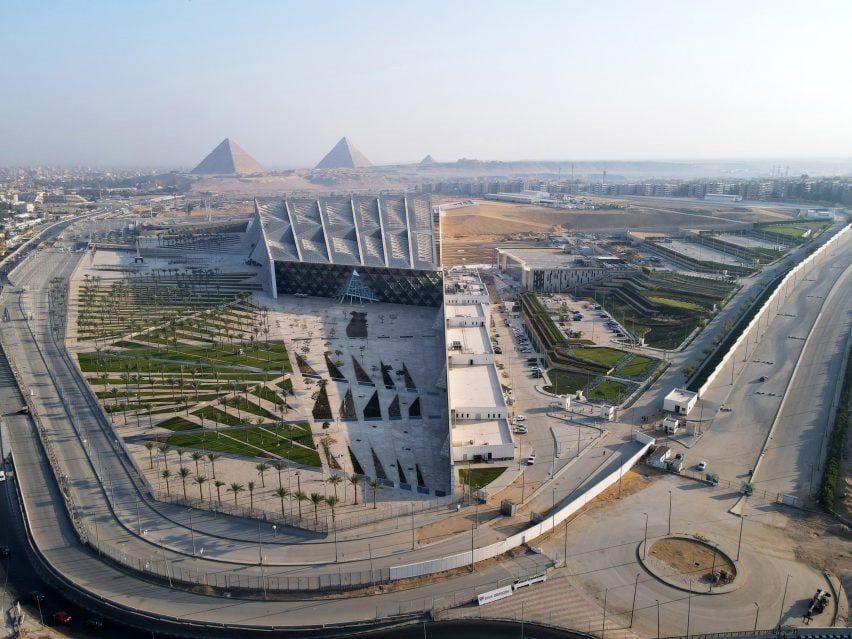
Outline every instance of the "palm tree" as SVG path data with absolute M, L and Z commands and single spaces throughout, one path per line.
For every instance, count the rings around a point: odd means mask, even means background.
M 310 494 L 309 498 L 313 505 L 315 513 L 315 523 L 318 523 L 318 506 L 326 499 L 320 494 L 315 492 Z
M 167 444 L 165 444 L 161 446 L 160 445 L 159 450 L 164 458 L 164 465 L 166 469 L 168 469 L 167 460 L 167 456 L 169 451 L 170 453 L 172 447 Z
M 170 490 L 169 479 L 171 475 L 171 473 L 168 469 L 164 469 L 161 473 L 162 478 L 165 480 L 167 491 L 167 496 L 170 496 Z
M 213 484 L 216 489 L 217 493 L 217 499 L 220 506 L 221 504 L 221 487 L 226 486 L 225 482 L 218 480 L 214 480 Z
M 299 518 L 302 519 L 302 512 L 301 503 L 308 499 L 307 495 L 300 490 L 296 490 L 298 491 L 294 495 L 295 499 L 297 500 L 298 506 Z
M 238 493 L 244 491 L 245 489 L 243 485 L 238 483 L 233 483 L 229 485 L 228 491 L 232 492 L 234 496 L 234 503 L 237 507 L 237 497 Z
M 192 460 L 195 462 L 196 471 L 196 475 L 200 474 L 199 471 L 199 461 L 204 457 L 203 453 L 197 451 L 193 451 L 191 455 Z
M 343 481 L 343 477 L 339 475 L 335 474 L 329 477 L 326 481 L 333 485 L 334 491 L 334 496 L 336 500 L 338 496 L 337 491 L 337 486 Z
M 200 499 L 202 502 L 204 501 L 202 487 L 203 484 L 208 481 L 207 477 L 200 475 L 195 476 L 193 481 L 198 485 Z
M 290 494 L 288 490 L 282 487 L 277 488 L 274 493 L 280 498 L 281 504 L 281 510 L 282 518 L 285 517 L 284 504 L 284 499 Z
M 253 510 L 253 495 L 256 485 L 254 481 L 249 481 L 247 484 L 248 491 L 250 492 L 250 510 Z
M 281 472 L 287 467 L 281 461 L 277 461 L 272 464 L 273 468 L 277 471 L 278 477 L 279 488 L 281 488 L 282 486 Z
M 265 487 L 265 479 L 264 474 L 269 470 L 269 466 L 265 463 L 261 463 L 256 466 L 257 473 L 260 477 L 262 481 L 262 487 L 266 488 Z
M 153 450 L 155 446 L 154 442 L 150 441 L 145 442 L 145 447 L 149 453 L 149 469 L 153 469 Z
M 355 495 L 354 496 L 354 505 L 358 504 L 357 498 L 357 494 L 358 486 L 363 479 L 362 475 L 354 473 L 348 477 L 348 480 L 353 487 Z
M 222 456 L 216 453 L 207 453 L 207 457 L 211 464 L 212 474 L 213 478 L 216 479 L 215 466 L 215 462 Z
M 330 507 L 332 516 L 332 521 L 333 525 L 336 525 L 335 514 L 335 507 L 338 505 L 339 501 L 336 496 L 330 496 L 325 498 L 325 503 Z
M 191 473 L 189 469 L 184 467 L 181 467 L 178 472 L 178 473 L 181 478 L 183 484 L 183 488 L 184 498 L 186 499 L 187 495 L 186 494 L 186 481 Z
M 186 450 L 181 448 L 176 449 L 176 451 L 177 455 L 178 453 L 180 466 L 181 468 L 183 467 L 182 462 L 182 458 L 185 453 L 186 455 Z
M 378 479 L 372 479 L 369 483 L 369 485 L 372 490 L 373 496 L 373 506 L 375 510 L 377 508 L 376 503 L 376 497 L 377 491 L 384 487 Z

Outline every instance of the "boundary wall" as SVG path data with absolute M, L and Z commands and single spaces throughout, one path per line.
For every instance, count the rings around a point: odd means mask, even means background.
M 735 367 L 737 356 L 747 361 L 750 345 L 755 348 L 760 337 L 761 323 L 765 319 L 762 329 L 765 330 L 771 320 L 771 313 L 779 311 L 784 300 L 789 296 L 791 286 L 795 286 L 806 278 L 816 260 L 824 256 L 825 252 L 834 248 L 836 243 L 846 240 L 852 234 L 850 225 L 846 225 L 812 254 L 791 269 L 745 328 L 714 370 L 698 390 L 699 398 L 705 393 L 717 379 L 726 365 L 730 364 Z M 754 333 L 756 338 L 751 338 Z
M 391 581 L 401 579 L 438 573 L 465 566 L 498 556 L 516 547 L 529 542 L 551 531 L 605 490 L 616 483 L 626 471 L 630 470 L 648 451 L 655 442 L 654 438 L 642 433 L 635 433 L 635 440 L 640 446 L 639 450 L 628 457 L 619 467 L 564 506 L 557 510 L 538 523 L 502 541 L 465 552 L 421 562 L 391 567 L 389 577 Z

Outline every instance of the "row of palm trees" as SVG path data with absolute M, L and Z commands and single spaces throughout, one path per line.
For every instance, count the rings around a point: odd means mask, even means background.
M 273 492 L 280 498 L 282 517 L 285 516 L 284 499 L 289 498 L 298 502 L 299 519 L 303 516 L 302 505 L 303 501 L 310 501 L 314 507 L 315 523 L 318 522 L 318 507 L 324 502 L 330 509 L 334 523 L 336 515 L 335 508 L 339 505 L 338 486 L 345 480 L 352 484 L 354 495 L 354 505 L 358 505 L 358 486 L 365 480 L 365 476 L 355 473 L 347 476 L 335 474 L 324 480 L 333 486 L 334 496 L 328 496 L 317 493 L 306 494 L 302 491 L 299 472 L 295 472 L 299 489 L 293 492 L 283 486 L 281 473 L 288 468 L 284 463 L 277 461 L 272 464 L 260 463 L 254 467 L 261 480 L 261 488 L 265 488 L 265 474 L 272 469 L 277 471 L 279 487 Z M 246 485 L 236 482 L 229 485 L 216 478 L 215 462 L 221 458 L 220 454 L 214 452 L 204 453 L 197 451 L 191 451 L 190 458 L 195 464 L 195 476 L 183 463 L 183 458 L 187 451 L 181 448 L 175 448 L 180 467 L 176 474 L 181 479 L 184 498 L 187 498 L 187 479 L 198 485 L 200 501 L 204 501 L 202 486 L 209 479 L 200 472 L 199 463 L 206 458 L 210 462 L 213 480 L 217 493 L 217 501 L 221 506 L 221 489 L 227 485 L 227 491 L 233 494 L 234 506 L 238 506 L 238 494 L 248 489 L 250 496 L 250 509 L 254 510 L 253 499 L 257 487 L 255 481 L 249 481 Z M 160 474 L 166 483 L 167 495 L 171 496 L 169 480 L 174 475 L 168 467 L 168 454 L 173 448 L 167 444 L 162 444 L 158 449 L 163 456 L 165 468 Z M 373 509 L 377 508 L 377 492 L 383 488 L 383 484 L 375 478 L 368 481 L 367 485 L 372 491 Z M 149 453 L 149 468 L 153 469 L 153 452 L 155 444 L 149 441 L 144 444 Z

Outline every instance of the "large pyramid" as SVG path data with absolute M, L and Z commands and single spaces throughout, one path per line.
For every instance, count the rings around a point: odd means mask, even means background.
M 355 168 L 368 167 L 372 166 L 371 162 L 359 151 L 355 148 L 347 138 L 343 137 L 325 157 L 321 161 L 316 167 L 317 169 L 340 168 Z
M 197 166 L 193 169 L 192 174 L 222 175 L 262 173 L 265 169 L 243 149 L 227 137 Z

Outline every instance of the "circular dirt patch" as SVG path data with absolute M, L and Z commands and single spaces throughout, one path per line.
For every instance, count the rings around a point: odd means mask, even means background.
M 731 583 L 736 576 L 736 569 L 732 561 L 723 553 L 709 544 L 698 540 L 682 538 L 664 538 L 653 543 L 648 549 L 648 555 L 665 564 L 674 574 L 678 574 L 687 579 L 709 583 L 713 581 L 714 570 L 722 579 L 716 583 L 720 585 Z

